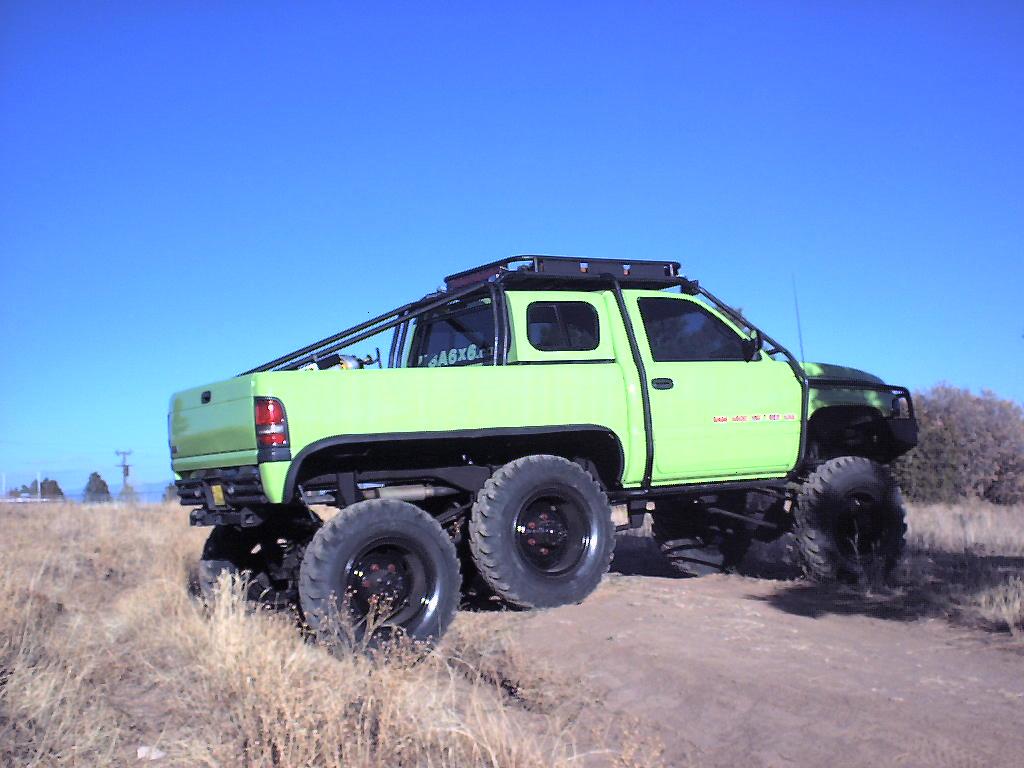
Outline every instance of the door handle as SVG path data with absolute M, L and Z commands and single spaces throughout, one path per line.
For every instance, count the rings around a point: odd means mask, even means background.
M 670 378 L 654 378 L 651 382 L 654 389 L 663 390 L 671 389 L 674 385 L 674 381 Z

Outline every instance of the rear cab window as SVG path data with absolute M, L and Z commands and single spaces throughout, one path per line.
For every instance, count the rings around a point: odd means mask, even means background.
M 457 367 L 471 365 L 479 365 L 492 362 L 495 329 L 493 309 L 489 298 L 448 307 L 417 320 L 411 333 L 411 343 L 407 358 L 407 367 Z

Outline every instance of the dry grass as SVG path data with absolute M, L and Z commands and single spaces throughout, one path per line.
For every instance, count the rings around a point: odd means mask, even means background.
M 290 617 L 246 610 L 237 587 L 225 581 L 223 597 L 209 612 L 187 593 L 188 574 L 205 532 L 186 528 L 183 512 L 173 507 L 115 508 L 68 505 L 40 508 L 0 507 L 0 580 L 0 765 L 113 765 L 137 763 L 136 748 L 146 744 L 167 753 L 157 764 L 199 766 L 513 766 L 646 765 L 657 759 L 655 750 L 627 744 L 611 723 L 595 732 L 599 718 L 579 716 L 594 696 L 580 686 L 580 669 L 557 674 L 527 659 L 494 629 L 486 634 L 460 617 L 441 649 L 416 664 L 400 650 L 390 662 L 349 654 L 333 654 L 304 641 Z
M 910 599 L 921 601 L 960 620 L 1010 632 L 1024 640 L 1024 506 L 998 506 L 977 501 L 959 504 L 910 505 L 908 513 L 908 552 L 900 577 Z
M 224 583 L 225 595 L 210 612 L 189 596 L 187 580 L 206 531 L 186 528 L 184 512 L 174 507 L 117 508 L 70 505 L 26 508 L 0 506 L 0 722 L 0 765 L 137 765 L 136 748 L 146 744 L 167 753 L 158 764 L 197 766 L 499 766 L 652 765 L 659 762 L 659 750 L 601 713 L 600 694 L 583 685 L 588 658 L 568 661 L 556 672 L 507 639 L 503 627 L 516 625 L 517 613 L 482 618 L 461 615 L 440 649 L 416 664 L 400 651 L 389 662 L 352 654 L 332 654 L 305 641 L 290 617 L 247 610 L 235 585 Z M 1024 636 L 1024 509 L 977 504 L 911 507 L 908 553 L 896 602 Z

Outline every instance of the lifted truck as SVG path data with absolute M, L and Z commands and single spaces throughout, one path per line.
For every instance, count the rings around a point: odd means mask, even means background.
M 221 570 L 246 574 L 253 599 L 299 605 L 310 628 L 319 631 L 344 611 L 359 626 L 386 605 L 385 627 L 425 640 L 443 633 L 458 607 L 462 575 L 514 606 L 529 608 L 579 602 L 593 591 L 610 565 L 614 541 L 613 505 L 625 528 L 652 514 L 654 536 L 672 565 L 688 576 L 731 567 L 752 540 L 794 536 L 807 574 L 819 580 L 860 579 L 869 569 L 889 571 L 901 553 L 906 525 L 899 492 L 885 465 L 916 444 L 917 428 L 909 392 L 858 370 L 799 362 L 787 349 L 670 263 L 519 255 L 447 277 L 446 288 L 226 380 L 177 393 L 170 403 L 170 447 L 178 494 L 194 525 L 214 526 L 201 557 L 201 583 L 210 593 Z M 392 334 L 387 364 L 342 353 L 383 333 Z M 340 510 L 325 523 L 310 507 L 326 502 Z

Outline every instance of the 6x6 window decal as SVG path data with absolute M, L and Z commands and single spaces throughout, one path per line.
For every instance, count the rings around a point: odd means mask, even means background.
M 436 367 L 456 365 L 462 363 L 470 363 L 483 360 L 490 357 L 491 351 L 490 347 L 479 346 L 474 344 L 462 347 L 442 350 L 430 357 L 424 366 L 424 360 L 428 357 L 422 353 L 419 357 L 417 365 L 421 367 Z

